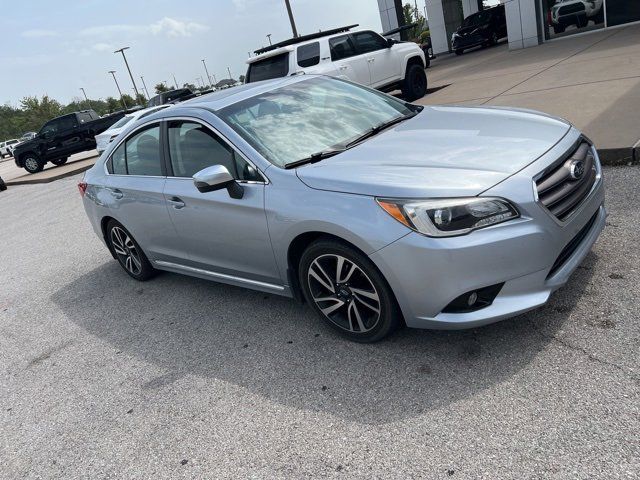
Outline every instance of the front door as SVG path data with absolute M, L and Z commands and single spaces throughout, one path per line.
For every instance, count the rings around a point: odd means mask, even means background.
M 399 73 L 397 69 L 399 66 L 385 39 L 376 33 L 371 31 L 355 32 L 353 36 L 360 57 L 365 57 L 369 69 L 372 87 L 379 87 L 391 82 L 398 77 Z
M 341 36 L 332 38 L 329 41 L 332 62 L 336 67 L 337 71 L 336 76 L 367 86 L 371 84 L 371 80 L 367 58 L 363 55 L 358 54 L 350 34 Z
M 170 120 L 167 124 L 167 135 L 171 169 L 164 190 L 170 216 L 190 259 L 190 267 L 207 272 L 214 278 L 225 281 L 237 282 L 260 287 L 259 283 L 281 284 L 269 237 L 264 208 L 264 197 L 265 181 L 258 171 L 224 140 L 208 126 L 193 120 Z M 232 198 L 226 189 L 205 193 L 201 193 L 195 186 L 191 176 L 203 169 L 215 164 L 224 165 L 240 183 L 245 192 L 240 200 Z

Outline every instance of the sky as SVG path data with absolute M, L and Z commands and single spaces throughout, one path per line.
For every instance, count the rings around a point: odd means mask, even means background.
M 130 46 L 126 53 L 137 87 L 141 89 L 141 74 L 152 96 L 154 84 L 164 81 L 172 85 L 174 74 L 179 85 L 187 82 L 197 84 L 196 77 L 207 78 L 201 59 L 205 59 L 210 74 L 220 80 L 228 77 L 227 66 L 235 79 L 246 71 L 246 60 L 249 52 L 268 44 L 266 36 L 269 32 L 274 43 L 291 37 L 291 30 L 283 0 L 65 0 L 61 1 L 41 0 L 0 0 L 3 31 L 0 38 L 0 102 L 16 106 L 23 96 L 48 95 L 64 103 L 82 97 L 81 86 L 90 98 L 118 97 L 117 91 L 109 70 L 113 70 L 124 93 L 133 94 L 133 87 L 121 55 L 112 53 L 118 48 Z M 381 32 L 381 24 L 376 0 L 290 0 L 297 27 L 300 34 L 356 23 Z

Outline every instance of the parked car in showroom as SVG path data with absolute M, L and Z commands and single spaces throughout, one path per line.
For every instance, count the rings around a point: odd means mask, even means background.
M 125 112 L 121 112 L 102 118 L 93 110 L 83 110 L 52 119 L 45 124 L 34 138 L 17 144 L 13 150 L 13 154 L 16 165 L 30 173 L 40 172 L 49 161 L 58 166 L 65 163 L 70 155 L 94 149 L 96 148 L 95 135 L 104 131 L 123 116 Z
M 4 159 L 6 157 L 11 157 L 12 155 L 12 147 L 19 143 L 21 141 L 18 139 L 11 139 L 1 142 L 0 143 L 0 159 Z
M 595 24 L 599 24 L 604 22 L 604 17 L 603 0 L 556 0 L 556 2 L 549 11 L 550 22 L 556 34 L 564 32 L 567 27 L 572 25 L 578 28 L 586 27 L 590 19 Z
M 102 154 L 110 142 L 117 138 L 120 133 L 130 124 L 142 119 L 147 116 L 161 109 L 169 107 L 169 105 L 160 105 L 160 106 L 137 110 L 133 113 L 127 114 L 102 133 L 95 136 L 96 148 L 99 154 Z
M 479 46 L 489 46 L 497 44 L 499 40 L 507 36 L 507 30 L 505 8 L 502 4 L 491 8 L 477 12 L 464 19 L 461 25 L 452 36 L 452 48 L 458 56 L 460 55 L 467 49 Z
M 589 140 L 565 120 L 519 109 L 414 105 L 357 84 L 325 76 L 301 75 L 243 86 L 202 97 L 153 114 L 125 130 L 78 184 L 91 225 L 129 276 L 147 281 L 159 269 L 296 298 L 304 298 L 326 323 L 354 341 L 378 341 L 404 322 L 408 327 L 449 329 L 481 326 L 544 305 L 552 292 L 565 284 L 596 241 L 605 224 L 604 188 L 597 151 Z
M 353 81 L 386 92 L 400 89 L 405 99 L 412 101 L 425 95 L 427 91 L 427 78 L 424 70 L 427 65 L 424 54 L 420 46 L 413 42 L 400 42 L 390 38 L 386 38 L 371 30 L 353 30 L 357 24 L 326 31 L 302 36 L 275 44 L 255 51 L 256 56 L 246 60 L 249 65 L 245 79 L 247 83 L 300 74 L 322 74 Z

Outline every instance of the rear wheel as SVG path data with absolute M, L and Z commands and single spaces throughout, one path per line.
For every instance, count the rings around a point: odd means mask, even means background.
M 357 342 L 368 343 L 380 340 L 397 328 L 400 323 L 401 314 L 393 293 L 384 278 L 368 258 L 349 246 L 334 240 L 320 240 L 309 246 L 302 256 L 299 267 L 299 281 L 307 301 L 328 325 L 349 339 Z
M 565 30 L 565 26 L 561 24 L 557 24 L 559 25 L 554 25 L 553 28 L 555 34 L 563 33 Z
M 462 49 L 456 49 L 455 52 L 456 55 L 462 55 L 464 50 Z
M 44 163 L 38 157 L 33 154 L 28 154 L 23 161 L 23 166 L 26 171 L 32 174 L 42 171 L 44 167 Z
M 67 162 L 68 158 L 66 157 L 54 160 L 51 161 L 54 165 L 59 166 L 63 165 Z
M 111 219 L 107 226 L 107 237 L 110 248 L 115 255 L 122 268 L 133 278 L 140 281 L 144 281 L 154 276 L 157 272 L 151 265 L 143 251 L 130 233 L 117 221 Z
M 405 73 L 405 77 L 401 85 L 401 90 L 406 100 L 412 101 L 422 97 L 426 94 L 427 88 L 427 78 L 422 64 L 419 65 L 416 63 L 409 65 Z

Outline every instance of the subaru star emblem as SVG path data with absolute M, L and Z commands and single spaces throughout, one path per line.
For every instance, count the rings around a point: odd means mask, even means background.
M 584 162 L 580 160 L 574 160 L 570 165 L 570 175 L 572 179 L 577 180 L 581 178 L 584 174 L 585 171 Z

